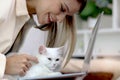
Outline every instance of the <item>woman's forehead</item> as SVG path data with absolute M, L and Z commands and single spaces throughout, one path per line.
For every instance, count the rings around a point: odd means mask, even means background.
M 72 14 L 71 15 L 79 11 L 80 6 L 80 2 L 79 4 L 77 0 L 60 0 L 62 1 L 62 5 L 63 4 L 67 7 L 69 11 L 68 14 Z

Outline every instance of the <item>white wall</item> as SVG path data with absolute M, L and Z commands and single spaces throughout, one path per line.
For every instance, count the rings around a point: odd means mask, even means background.
M 19 51 L 20 52 L 26 52 L 27 53 L 34 54 L 38 53 L 38 50 L 39 46 L 45 44 L 46 37 L 46 33 L 42 31 L 39 30 L 39 29 L 32 27 L 29 31 L 25 39 L 24 43 Z

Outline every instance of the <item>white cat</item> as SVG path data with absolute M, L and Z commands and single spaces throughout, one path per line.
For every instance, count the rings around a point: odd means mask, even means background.
M 64 47 L 56 48 L 46 48 L 46 47 L 42 45 L 42 46 L 39 47 L 39 54 L 36 55 L 36 56 L 38 59 L 39 63 L 37 64 L 33 64 L 33 66 L 28 70 L 30 71 L 27 71 L 26 75 L 24 77 L 20 77 L 23 79 L 24 78 L 39 77 L 41 76 L 44 77 L 42 76 L 57 75 L 61 75 L 61 73 L 60 72 L 56 72 L 57 69 L 58 71 L 57 67 L 58 69 L 61 64 L 63 59 L 64 49 Z

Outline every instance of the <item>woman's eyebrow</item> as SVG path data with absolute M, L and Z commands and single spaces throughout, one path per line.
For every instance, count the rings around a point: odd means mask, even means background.
M 68 5 L 65 3 L 64 2 L 65 7 L 66 7 L 68 12 L 70 12 Z

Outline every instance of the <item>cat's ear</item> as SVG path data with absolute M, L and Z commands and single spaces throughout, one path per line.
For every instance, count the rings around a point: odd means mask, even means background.
M 58 54 L 62 56 L 64 53 L 64 46 L 60 47 L 59 47 L 57 51 L 60 53 Z
M 41 54 L 46 53 L 46 47 L 43 45 L 42 44 L 39 48 L 39 53 Z

